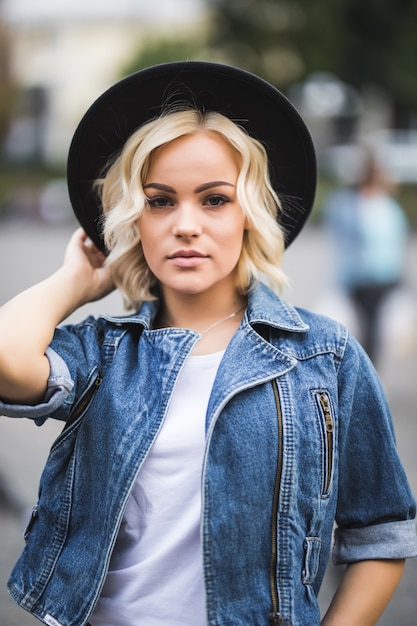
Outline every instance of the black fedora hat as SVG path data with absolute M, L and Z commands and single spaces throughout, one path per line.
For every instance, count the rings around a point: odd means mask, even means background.
M 101 207 L 93 188 L 93 183 L 114 155 L 120 152 L 128 137 L 142 124 L 160 115 L 168 106 L 177 103 L 192 105 L 205 111 L 218 111 L 235 121 L 251 135 L 263 143 L 269 156 L 271 181 L 283 204 L 283 213 L 278 217 L 285 233 L 287 247 L 293 241 L 302 228 L 313 206 L 316 184 L 316 157 L 310 134 L 302 118 L 287 98 L 268 82 L 246 71 L 226 65 L 199 61 L 183 61 L 153 66 L 130 75 L 113 85 L 94 102 L 84 115 L 76 130 L 70 146 L 67 165 L 67 177 L 70 199 L 75 215 L 89 237 L 100 249 L 105 250 L 100 225 Z

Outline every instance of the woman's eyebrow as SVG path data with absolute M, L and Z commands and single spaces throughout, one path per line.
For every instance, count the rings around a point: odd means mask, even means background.
M 220 186 L 224 186 L 235 187 L 235 185 L 226 181 L 211 181 L 198 186 L 194 189 L 194 193 L 200 193 L 207 190 Z M 143 189 L 151 188 L 166 192 L 168 193 L 177 194 L 176 190 L 172 187 L 168 185 L 161 183 L 151 182 L 144 185 Z
M 177 193 L 174 188 L 170 187 L 170 186 L 155 182 L 152 182 L 145 185 L 144 185 L 143 189 L 152 188 L 170 193 L 175 194 Z
M 236 187 L 233 184 L 225 181 L 211 181 L 213 182 L 208 182 L 201 185 L 195 188 L 194 193 L 199 193 L 203 191 L 205 191 L 214 187 L 223 186 Z

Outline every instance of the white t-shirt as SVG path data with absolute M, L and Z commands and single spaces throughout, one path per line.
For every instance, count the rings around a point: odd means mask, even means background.
M 201 476 L 205 444 L 205 420 L 208 401 L 218 367 L 224 352 L 200 356 L 190 356 L 186 362 L 176 384 L 166 417 L 156 440 L 138 476 L 127 505 L 103 590 L 90 622 L 94 626 L 191 626 L 206 626 L 204 583 L 200 540 Z

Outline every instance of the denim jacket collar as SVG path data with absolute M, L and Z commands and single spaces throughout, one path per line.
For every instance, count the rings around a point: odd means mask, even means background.
M 248 295 L 248 305 L 246 313 L 248 321 L 250 325 L 263 324 L 277 328 L 285 331 L 294 332 L 304 332 L 309 330 L 309 326 L 303 321 L 295 308 L 280 298 L 279 298 L 262 283 L 255 283 L 251 288 Z M 158 300 L 143 302 L 139 312 L 130 315 L 122 316 L 111 316 L 103 314 L 99 316 L 118 326 L 122 326 L 132 324 L 139 324 L 143 326 L 145 330 L 151 329 L 153 321 L 157 313 L 159 302 Z

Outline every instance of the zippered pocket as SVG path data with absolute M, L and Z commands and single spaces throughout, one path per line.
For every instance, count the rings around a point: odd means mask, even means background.
M 330 398 L 328 392 L 321 390 L 314 390 L 313 394 L 316 400 L 320 421 L 320 428 L 322 441 L 323 455 L 322 483 L 321 494 L 324 497 L 329 495 L 333 472 L 334 460 L 334 443 L 335 423 Z
M 73 409 L 68 418 L 66 422 L 64 427 L 63 432 L 67 430 L 85 411 L 91 402 L 97 390 L 101 384 L 102 378 L 97 367 L 90 376 L 91 379 L 87 388 L 81 396 L 78 402 Z
M 24 531 L 23 536 L 25 542 L 27 541 L 34 525 L 38 517 L 38 505 L 35 505 L 32 509 L 31 513 L 30 518 L 26 526 Z

